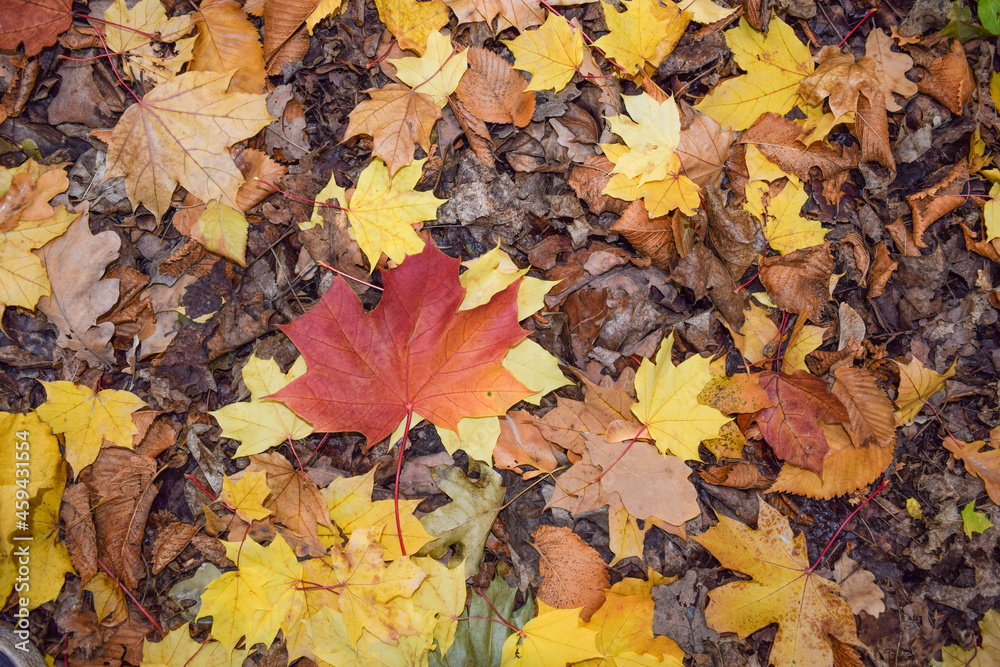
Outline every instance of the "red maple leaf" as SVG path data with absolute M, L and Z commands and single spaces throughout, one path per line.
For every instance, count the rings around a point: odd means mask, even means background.
M 479 308 L 458 312 L 465 292 L 458 279 L 459 260 L 447 257 L 429 242 L 419 255 L 410 256 L 398 268 L 383 272 L 385 290 L 380 302 L 371 312 L 365 313 L 359 298 L 340 277 L 309 312 L 282 329 L 303 354 L 308 372 L 273 395 L 313 425 L 316 431 L 357 431 L 366 435 L 369 447 L 389 435 L 403 418 L 415 412 L 435 424 L 456 432 L 459 419 L 466 417 L 497 416 L 531 393 L 500 364 L 508 349 L 527 334 L 518 324 L 516 299 L 519 286 L 516 282 Z

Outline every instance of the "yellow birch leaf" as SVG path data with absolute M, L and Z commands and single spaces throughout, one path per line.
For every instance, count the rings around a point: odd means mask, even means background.
M 168 20 L 164 6 L 159 0 L 141 0 L 129 8 L 124 0 L 116 0 L 101 14 L 106 22 L 102 27 L 109 50 L 120 55 L 123 73 L 133 80 L 147 79 L 157 84 L 171 80 L 177 75 L 183 65 L 193 58 L 194 38 L 180 39 L 194 28 L 194 16 Z M 160 42 L 176 42 L 176 56 L 164 57 L 148 34 L 158 34 Z
M 800 317 L 796 323 L 783 354 L 782 365 L 782 373 L 791 374 L 796 370 L 809 371 L 808 367 L 805 362 L 807 356 L 823 344 L 825 328 L 812 325 L 800 325 L 804 320 Z
M 189 231 L 188 235 L 210 251 L 227 258 L 242 266 L 246 266 L 245 255 L 248 233 L 248 223 L 244 213 L 221 203 L 216 199 L 206 205 L 204 210 Z
M 763 181 L 752 181 L 745 186 L 747 201 L 744 206 L 745 210 L 763 221 L 765 236 L 771 246 L 782 255 L 822 243 L 829 230 L 824 229 L 819 221 L 803 218 L 800 213 L 803 204 L 809 199 L 802 182 L 789 180 L 777 195 L 771 196 L 770 184 Z
M 619 502 L 610 505 L 608 518 L 609 524 L 609 548 L 615 556 L 610 563 L 611 567 L 619 561 L 631 557 L 643 558 L 645 534 L 651 526 L 647 525 L 640 529 L 635 517 L 628 513 L 624 506 Z
M 580 609 L 555 609 L 538 599 L 538 613 L 536 617 L 528 621 L 520 631 L 510 635 L 503 645 L 501 667 L 564 667 L 567 663 L 580 661 L 599 656 L 595 641 L 597 632 L 584 626 L 579 617 Z
M 234 510 L 237 515 L 248 523 L 255 520 L 263 520 L 273 513 L 262 505 L 270 493 L 266 479 L 266 474 L 262 471 L 244 473 L 235 484 L 228 475 L 223 478 L 223 488 L 220 500 Z
M 900 379 L 897 396 L 895 401 L 897 408 L 895 415 L 896 426 L 901 426 L 910 423 L 919 413 L 927 400 L 936 393 L 943 389 L 948 379 L 954 376 L 957 358 L 944 374 L 925 368 L 923 364 L 918 358 L 914 357 L 911 361 L 905 364 L 896 361 L 900 374 Z
M 234 0 L 204 0 L 199 6 L 198 32 L 194 45 L 194 57 L 189 69 L 193 71 L 206 71 L 223 72 L 237 70 L 231 84 L 234 89 L 248 93 L 264 93 L 266 77 L 263 49 L 257 28 L 249 21 L 243 8 Z
M 51 427 L 53 432 L 65 434 L 66 458 L 76 475 L 96 459 L 104 439 L 116 446 L 133 449 L 133 436 L 138 433 L 138 428 L 132 421 L 132 413 L 148 404 L 130 392 L 108 389 L 96 393 L 88 387 L 65 381 L 50 382 L 40 381 L 47 393 L 47 400 L 35 410 L 39 417 Z
M 396 39 L 400 47 L 405 50 L 423 54 L 430 34 L 438 31 L 449 22 L 448 7 L 440 0 L 431 0 L 424 2 L 415 2 L 411 0 L 376 0 L 379 16 L 389 31 Z
M 360 174 L 356 188 L 348 201 L 343 189 L 336 185 L 332 177 L 325 191 L 329 190 L 329 197 L 336 199 L 344 206 L 359 246 L 369 260 L 370 270 L 374 268 L 383 252 L 396 263 L 402 263 L 407 255 L 422 252 L 425 243 L 414 230 L 413 225 L 435 219 L 437 208 L 446 201 L 435 197 L 432 192 L 417 192 L 412 189 L 420 178 L 425 159 L 416 161 L 402 169 L 391 178 L 383 161 L 375 159 Z
M 786 518 L 766 503 L 760 502 L 758 529 L 754 530 L 734 519 L 718 515 L 718 524 L 694 539 L 711 552 L 725 568 L 750 576 L 749 580 L 730 583 L 709 591 L 710 602 L 705 612 L 708 626 L 718 632 L 734 632 L 742 639 L 770 624 L 777 623 L 778 628 L 768 662 L 779 667 L 835 664 L 831 638 L 852 646 L 863 647 L 857 636 L 854 616 L 839 586 L 811 571 L 804 534 L 794 535 Z
M 699 403 L 697 399 L 711 379 L 710 360 L 695 354 L 675 367 L 671 360 L 673 333 L 661 344 L 655 363 L 645 358 L 636 373 L 635 386 L 638 402 L 630 409 L 645 426 L 662 454 L 672 453 L 684 459 L 700 460 L 698 447 L 702 440 L 717 437 L 722 426 L 731 420 L 716 409 Z
M 237 190 L 245 180 L 227 150 L 234 143 L 254 135 L 274 120 L 266 111 L 265 95 L 226 92 L 234 73 L 188 72 L 155 88 L 126 110 L 116 125 L 108 148 L 107 177 L 124 176 L 128 196 L 134 206 L 145 205 L 158 221 L 169 208 L 174 190 L 179 183 L 202 202 L 216 199 L 235 210 Z
M 800 81 L 812 72 L 814 66 L 808 47 L 799 40 L 792 28 L 775 15 L 771 19 L 767 36 L 753 29 L 745 18 L 741 18 L 739 26 L 726 32 L 727 42 L 738 65 L 748 73 L 723 81 L 713 89 L 694 107 L 700 112 L 712 117 L 723 126 L 738 130 L 747 129 L 762 113 L 771 112 L 783 115 L 792 109 L 800 99 L 797 92 Z
M 610 4 L 603 4 L 605 19 L 610 32 L 596 40 L 595 46 L 601 49 L 631 76 L 646 68 L 655 69 L 674 49 L 692 17 L 691 13 L 682 11 L 669 0 L 662 6 L 658 0 L 623 0 L 624 12 L 620 13 Z
M 526 91 L 538 91 L 550 89 L 560 91 L 568 84 L 582 63 L 584 46 L 581 32 L 567 23 L 564 19 L 549 12 L 544 23 L 537 29 L 524 31 L 514 40 L 502 40 L 515 56 L 514 67 L 530 73 L 532 78 L 527 87 Z
M 455 92 L 461 79 L 468 67 L 467 49 L 455 50 L 449 37 L 439 32 L 432 32 L 428 37 L 426 49 L 421 57 L 413 57 L 390 59 L 389 62 L 396 67 L 396 77 L 413 89 L 430 96 L 438 106 L 443 108 L 448 102 L 448 96 Z
M 248 360 L 242 371 L 244 383 L 251 393 L 251 401 L 231 404 L 209 413 L 218 421 L 224 437 L 240 441 L 241 445 L 234 454 L 234 458 L 259 454 L 282 443 L 307 437 L 313 432 L 312 426 L 280 402 L 264 399 L 305 373 L 306 368 L 304 358 L 300 356 L 285 375 L 274 360 L 262 360 L 254 354 Z
M 430 152 L 430 136 L 435 123 L 441 116 L 441 111 L 430 96 L 400 84 L 390 84 L 381 88 L 372 88 L 365 91 L 371 98 L 358 104 L 350 113 L 348 126 L 343 139 L 358 135 L 367 135 L 373 138 L 372 154 L 385 161 L 392 175 L 413 161 L 415 146 L 419 144 L 426 152 Z

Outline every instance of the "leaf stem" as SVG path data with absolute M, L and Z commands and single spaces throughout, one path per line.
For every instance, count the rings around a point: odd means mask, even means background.
M 474 589 L 477 594 L 484 599 L 491 609 L 497 616 L 498 621 L 513 631 L 523 636 L 523 632 L 507 620 L 495 607 L 490 599 L 478 589 Z
M 162 628 L 143 606 L 115 575 L 107 567 L 98 557 L 97 562 L 107 575 L 111 577 L 153 625 L 163 638 L 166 636 Z
M 887 478 L 882 481 L 879 487 L 868 496 L 841 524 L 829 541 L 814 563 L 808 568 L 807 573 L 811 573 L 817 568 L 836 539 L 851 519 L 880 492 L 885 488 L 888 483 Z
M 103 35 L 99 29 L 95 30 L 95 31 L 99 39 L 113 71 L 118 81 L 140 106 L 143 104 L 142 100 L 136 94 L 124 81 L 115 64 L 112 57 Z
M 594 40 L 589 37 L 580 26 L 579 30 L 582 37 L 587 43 L 590 48 L 595 51 L 620 70 L 627 76 L 628 72 L 625 68 L 607 56 L 605 52 L 594 44 Z M 545 0 L 539 0 L 540 4 L 557 16 L 564 19 L 575 31 L 578 27 L 564 16 Z M 590 77 L 580 74 L 586 78 L 604 78 L 602 77 Z
M 370 61 L 366 67 L 366 69 L 370 68 L 374 66 L 387 57 L 392 50 L 392 47 L 396 44 L 397 40 L 394 38 L 388 45 L 383 53 L 372 61 Z
M 594 483 L 599 482 L 626 454 L 637 440 L 642 433 L 646 431 L 648 424 L 643 424 L 642 426 L 618 457 L 599 475 L 593 480 Z
M 384 291 L 384 288 L 378 286 L 350 275 L 337 269 L 322 261 L 316 261 L 317 264 L 343 277 L 375 289 L 379 291 Z
M 290 193 L 278 187 L 272 183 L 264 179 L 257 177 L 255 180 L 271 188 L 282 195 L 291 199 L 306 203 L 333 208 L 344 211 L 348 211 L 348 209 L 335 204 L 331 204 L 301 197 Z
M 876 8 L 872 7 L 866 14 L 838 44 L 838 48 L 842 46 L 853 33 L 875 12 Z
M 207 644 L 212 640 L 211 635 L 209 635 L 204 641 L 200 642 L 199 648 L 185 661 L 183 667 L 188 667 L 194 659 Z
M 394 511 L 398 537 L 401 553 L 404 557 L 408 554 L 404 543 L 399 506 L 399 492 L 401 473 L 403 465 L 403 459 L 413 416 L 413 403 L 407 405 L 406 421 L 402 438 L 400 445 L 396 472 L 393 497 L 394 503 Z
M 93 21 L 112 26 L 144 36 L 152 40 L 157 39 L 156 35 L 141 31 L 137 29 L 90 15 L 85 15 L 77 13 L 72 13 L 72 16 L 78 18 L 89 21 Z

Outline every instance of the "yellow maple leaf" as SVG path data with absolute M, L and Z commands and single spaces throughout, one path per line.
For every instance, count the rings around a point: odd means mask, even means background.
M 216 200 L 236 210 L 236 193 L 244 178 L 227 150 L 230 145 L 255 134 L 275 119 L 266 112 L 265 95 L 226 92 L 234 73 L 188 72 L 158 86 L 125 111 L 115 128 L 108 150 L 108 177 L 124 176 L 128 196 L 134 206 L 145 205 L 158 221 L 170 206 L 173 193 L 178 183 L 202 201 Z
M 772 196 L 771 185 L 765 181 L 752 181 L 747 184 L 745 189 L 747 200 L 743 208 L 763 221 L 764 235 L 771 247 L 782 255 L 802 249 L 821 244 L 829 230 L 824 229 L 819 221 L 803 218 L 800 213 L 802 207 L 809 198 L 801 181 L 790 177 L 780 192 Z
M 661 345 L 655 361 L 643 360 L 636 374 L 635 387 L 638 401 L 630 410 L 643 423 L 662 453 L 670 452 L 684 459 L 699 460 L 698 446 L 702 440 L 716 437 L 721 427 L 731 420 L 716 409 L 699 403 L 696 399 L 711 379 L 709 359 L 694 355 L 675 367 L 671 360 L 673 333 Z
M 692 20 L 697 23 L 708 24 L 714 23 L 727 17 L 735 11 L 733 8 L 721 6 L 709 0 L 682 0 L 678 3 L 681 10 L 692 13 Z
M 62 169 L 39 165 L 31 159 L 18 167 L 11 169 L 0 167 L 0 317 L 7 306 L 18 306 L 33 310 L 40 298 L 51 294 L 51 287 L 44 263 L 39 256 L 31 252 L 63 234 L 79 214 L 67 212 L 65 205 L 54 208 L 48 203 L 50 199 L 68 188 L 69 182 L 66 172 Z
M 192 59 L 195 38 L 180 39 L 194 28 L 196 18 L 192 15 L 185 15 L 169 20 L 160 0 L 140 0 L 130 9 L 124 0 L 116 0 L 103 12 L 105 40 L 110 51 L 120 55 L 124 73 L 133 80 L 146 79 L 158 84 L 173 79 L 184 64 Z M 149 34 L 158 34 L 158 42 L 175 42 L 176 55 L 164 57 Z
M 131 414 L 147 404 L 129 391 L 107 389 L 96 393 L 88 387 L 65 381 L 49 382 L 41 381 L 46 391 L 47 400 L 36 409 L 38 416 L 50 426 L 53 432 L 65 434 L 66 458 L 76 475 L 96 459 L 102 444 L 106 440 L 115 446 L 133 449 L 133 436 L 138 433 L 138 428 L 133 422 Z
M 637 520 L 625 509 L 624 505 L 612 504 L 609 508 L 608 520 L 609 548 L 615 556 L 609 564 L 614 565 L 619 561 L 632 556 L 642 559 L 644 551 L 644 544 L 645 534 L 652 525 L 646 525 L 640 529 Z
M 679 209 L 686 215 L 694 215 L 694 209 L 700 205 L 700 190 L 697 184 L 681 173 L 682 167 L 680 158 L 675 152 L 669 164 L 666 177 L 662 180 L 650 181 L 640 185 L 641 176 L 630 178 L 622 174 L 614 174 L 603 190 L 602 194 L 628 201 L 643 200 L 650 217 L 665 216 L 675 209 Z M 628 150 L 626 146 L 615 144 L 603 146 L 606 156 L 613 161 L 617 159 Z
M 743 324 L 739 331 L 734 331 L 727 321 L 723 320 L 724 325 L 729 329 L 737 348 L 748 363 L 755 364 L 771 357 L 776 348 L 780 338 L 778 328 L 769 317 L 769 312 L 752 302 L 749 309 L 744 311 L 746 316 Z
M 800 324 L 805 321 L 799 317 L 790 336 L 782 358 L 782 372 L 790 374 L 797 370 L 809 371 L 805 361 L 806 357 L 822 345 L 826 328 L 812 325 Z
M 792 29 L 777 16 L 773 16 L 766 36 L 751 27 L 745 18 L 741 18 L 739 26 L 726 32 L 726 39 L 736 62 L 747 74 L 721 82 L 694 107 L 717 121 L 723 126 L 738 130 L 747 129 L 761 114 L 769 111 L 781 115 L 791 110 L 799 100 L 797 89 L 801 80 L 812 72 L 813 64 L 808 47 L 800 41 Z
M 20 500 L 34 502 L 44 490 L 55 486 L 60 479 L 66 477 L 58 441 L 47 424 L 41 421 L 35 411 L 23 414 L 0 412 L 0 431 L 9 434 L 10 444 L 0 449 L 0 504 L 10 510 L 0 514 L 0 552 L 12 545 L 10 538 L 20 517 L 15 515 L 15 510 L 25 510 L 28 506 L 18 503 L 18 495 L 22 495 Z M 17 494 L 18 488 L 28 495 Z
M 199 667 L 240 667 L 247 656 L 247 650 L 234 651 L 230 654 L 219 642 L 210 639 L 200 643 L 190 637 L 189 624 L 185 624 L 169 632 L 158 642 L 145 641 L 143 646 L 141 667 L 185 667 L 193 664 L 196 656 Z
M 383 159 L 391 174 L 395 174 L 403 167 L 413 162 L 415 146 L 419 144 L 426 152 L 430 152 L 430 135 L 435 123 L 441 116 L 441 112 L 431 96 L 399 84 L 390 84 L 381 88 L 372 88 L 365 91 L 371 99 L 359 103 L 349 115 L 349 123 L 343 139 L 358 135 L 367 135 L 373 138 L 372 154 Z
M 634 75 L 644 68 L 650 73 L 672 52 L 693 16 L 690 12 L 683 12 L 672 2 L 668 1 L 662 6 L 658 0 L 623 0 L 624 12 L 620 13 L 609 4 L 604 4 L 604 13 L 609 33 L 596 40 L 595 46 L 601 49 L 629 74 Z
M 607 591 L 604 603 L 584 626 L 596 631 L 596 645 L 601 655 L 599 659 L 578 663 L 577 667 L 596 667 L 603 665 L 625 667 L 636 663 L 634 656 L 647 656 L 653 660 L 640 659 L 638 664 L 663 665 L 670 667 L 679 667 L 683 665 L 684 651 L 672 640 L 662 641 L 665 637 L 655 638 L 652 631 L 654 604 L 651 594 L 639 595 L 628 595 Z
M 112 627 L 119 625 L 128 620 L 129 615 L 126 597 L 117 581 L 104 572 L 97 572 L 82 588 L 92 594 L 94 606 L 94 610 L 100 623 Z
M 421 57 L 413 57 L 390 59 L 389 62 L 396 67 L 396 77 L 413 89 L 429 95 L 440 108 L 447 104 L 448 96 L 455 92 L 461 79 L 468 67 L 467 49 L 455 50 L 449 38 L 440 32 L 432 32 L 428 37 L 426 49 Z
M 956 643 L 942 647 L 942 663 L 931 663 L 943 667 L 996 667 L 1000 662 L 1000 613 L 996 610 L 987 610 L 979 624 L 981 635 L 981 641 L 971 649 L 965 649 Z
M 465 296 L 458 310 L 468 310 L 487 303 L 496 294 L 500 292 L 520 278 L 521 284 L 518 293 L 518 320 L 524 320 L 540 310 L 544 307 L 544 297 L 559 281 L 547 281 L 525 275 L 531 268 L 519 269 L 507 253 L 500 249 L 499 243 L 494 249 L 462 264 L 468 269 L 459 278 L 461 284 L 466 290 Z
M 464 451 L 469 457 L 492 465 L 495 446 L 501 433 L 501 429 L 498 417 L 483 417 L 479 418 L 462 418 L 458 423 L 458 433 L 439 426 L 434 427 L 447 452 L 452 455 L 459 450 Z M 394 441 L 401 439 L 401 434 Z
M 435 218 L 437 208 L 446 201 L 436 198 L 432 192 L 417 192 L 413 190 L 420 177 L 426 159 L 415 161 L 391 177 L 385 163 L 375 158 L 360 174 L 357 185 L 349 201 L 344 190 L 337 185 L 332 175 L 328 184 L 317 197 L 318 202 L 334 198 L 344 206 L 358 244 L 368 259 L 370 270 L 374 268 L 383 252 L 394 262 L 401 263 L 407 255 L 421 252 L 425 244 L 413 229 L 413 225 Z
M 583 39 L 580 30 L 570 25 L 562 18 L 550 13 L 543 24 L 535 30 L 526 30 L 513 40 L 502 40 L 515 56 L 514 67 L 530 73 L 533 77 L 525 90 L 536 91 L 551 89 L 559 92 L 567 85 L 583 62 Z
M 451 568 L 429 557 L 412 559 L 414 563 L 428 575 L 411 598 L 415 609 L 426 613 L 428 622 L 421 630 L 422 636 L 435 639 L 442 655 L 446 653 L 453 643 L 458 623 L 457 618 L 464 615 L 466 602 L 465 567 L 464 560 Z
M 431 0 L 424 2 L 414 2 L 410 0 L 376 0 L 379 16 L 389 31 L 396 39 L 400 47 L 405 50 L 423 54 L 430 34 L 438 31 L 447 24 L 449 19 L 447 6 L 440 0 Z
M 355 530 L 374 528 L 380 532 L 379 543 L 382 547 L 384 560 L 394 560 L 402 556 L 395 519 L 395 509 L 393 500 L 372 501 L 375 468 L 361 476 L 337 478 L 321 491 L 326 500 L 330 518 L 347 537 L 351 536 Z M 413 513 L 422 500 L 399 500 L 403 540 L 407 553 L 414 553 L 435 538 L 424 530 L 423 526 Z M 327 544 L 340 543 L 340 535 L 331 535 Z
M 538 613 L 536 617 L 528 621 L 521 630 L 510 635 L 503 644 L 501 667 L 564 667 L 567 663 L 580 661 L 600 656 L 596 643 L 596 631 L 583 625 L 579 617 L 580 609 L 554 609 L 538 599 Z
M 954 376 L 957 358 L 944 374 L 940 374 L 933 370 L 927 369 L 919 359 L 914 357 L 911 361 L 905 364 L 896 361 L 900 374 L 900 379 L 897 396 L 895 401 L 897 408 L 895 415 L 895 419 L 897 426 L 908 424 L 915 418 L 929 398 L 939 391 L 943 389 L 948 379 Z
M 238 516 L 248 523 L 255 520 L 262 520 L 273 513 L 262 505 L 264 501 L 270 493 L 266 480 L 266 474 L 262 471 L 244 473 L 237 482 L 233 482 L 229 476 L 223 477 L 223 488 L 220 500 L 235 511 Z
M 194 56 L 189 69 L 193 71 L 206 71 L 223 72 L 238 70 L 232 81 L 232 88 L 247 93 L 260 93 L 264 91 L 266 76 L 262 45 L 257 28 L 250 22 L 241 6 L 234 0 L 207 0 L 200 3 L 198 14 L 198 31 L 193 50 Z
M 834 660 L 831 638 L 852 646 L 863 646 L 856 634 L 854 616 L 838 585 L 815 574 L 811 569 L 804 534 L 794 535 L 786 518 L 766 503 L 760 502 L 758 529 L 754 530 L 734 519 L 718 515 L 718 524 L 694 539 L 711 552 L 725 568 L 750 576 L 751 580 L 734 582 L 709 591 L 710 602 L 705 612 L 707 624 L 717 632 L 734 632 L 742 639 L 773 622 L 779 625 L 768 662 L 780 667 L 796 665 L 832 665 Z
M 346 623 L 342 614 L 335 609 L 325 608 L 306 621 L 314 653 L 320 661 L 320 667 L 367 667 L 371 665 L 381 665 L 385 667 L 419 667 L 427 663 L 427 654 L 433 645 L 432 641 L 422 636 L 403 636 L 394 644 L 386 643 L 364 630 L 355 647 L 348 636 Z
M 313 432 L 312 426 L 280 402 L 264 399 L 268 395 L 273 394 L 304 373 L 306 369 L 304 358 L 298 358 L 287 373 L 283 374 L 274 360 L 262 360 L 254 354 L 248 360 L 242 371 L 243 382 L 251 393 L 251 401 L 231 404 L 209 413 L 219 422 L 223 436 L 239 440 L 241 444 L 234 454 L 236 458 L 261 453 L 282 443 L 304 438 Z
M 615 164 L 612 173 L 621 174 L 630 179 L 638 178 L 638 186 L 650 181 L 662 181 L 672 171 L 680 134 L 680 124 L 679 111 L 672 96 L 661 102 L 644 92 L 636 96 L 626 96 L 622 99 L 631 117 L 614 116 L 607 118 L 612 131 L 622 138 L 628 148 L 625 152 L 615 149 L 611 150 L 617 153 L 615 157 L 609 157 Z M 608 153 L 608 145 L 601 146 Z

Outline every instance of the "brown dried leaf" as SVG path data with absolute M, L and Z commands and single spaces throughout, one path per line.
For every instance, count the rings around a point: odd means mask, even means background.
M 820 378 L 803 371 L 796 371 L 791 375 L 768 372 L 757 375 L 758 380 L 767 393 L 774 407 L 764 409 L 754 417 L 763 436 L 778 457 L 794 465 L 822 474 L 824 457 L 830 448 L 820 422 L 832 424 L 849 421 L 849 414 L 838 398 L 829 392 L 829 384 Z
M 877 384 L 874 377 L 866 370 L 843 366 L 833 371 L 836 378 L 832 391 L 846 408 L 851 420 L 843 424 L 855 446 L 864 448 L 870 446 L 893 447 L 896 440 L 895 430 L 894 407 L 886 394 Z
M 830 448 L 823 460 L 822 474 L 787 463 L 782 468 L 777 479 L 769 491 L 804 495 L 813 498 L 826 499 L 851 493 L 875 481 L 892 462 L 894 454 L 893 447 L 872 447 L 861 449 L 854 447 L 844 429 L 838 425 L 820 424 Z
M 697 112 L 685 105 L 682 109 L 682 129 L 676 151 L 681 160 L 682 173 L 701 187 L 717 185 L 724 169 L 724 165 L 729 154 L 735 135 L 733 131 L 722 131 L 721 126 L 715 119 Z
M 612 500 L 605 493 L 600 484 L 593 482 L 602 471 L 590 459 L 589 453 L 584 450 L 583 458 L 557 477 L 551 498 L 547 504 L 546 509 L 554 507 L 563 509 L 574 515 L 584 512 L 596 510 L 612 504 Z
M 703 480 L 713 485 L 744 489 L 765 489 L 770 487 L 774 480 L 767 477 L 762 474 L 758 465 L 747 461 L 737 461 L 715 466 L 710 466 L 703 470 L 699 474 Z
M 108 447 L 101 450 L 96 461 L 81 474 L 83 480 L 100 499 L 96 505 L 94 512 L 98 545 L 98 555 L 117 579 L 130 589 L 134 589 L 145 574 L 145 564 L 142 554 L 142 546 L 148 514 L 159 488 L 153 482 L 156 471 L 155 461 L 124 448 Z
M 949 436 L 942 443 L 955 457 L 963 461 L 967 471 L 983 480 L 988 495 L 994 504 L 1000 504 L 1000 449 L 987 447 L 985 441 L 963 442 Z
M 441 116 L 441 111 L 430 96 L 400 84 L 389 84 L 382 88 L 371 88 L 365 91 L 372 98 L 358 104 L 350 113 L 348 126 L 344 136 L 344 140 L 356 135 L 367 135 L 373 138 L 372 154 L 385 160 L 391 175 L 413 161 L 415 145 L 419 144 L 426 152 L 430 152 L 430 135 L 435 123 Z
M 267 3 L 263 11 L 264 27 L 263 53 L 268 75 L 279 75 L 285 65 L 301 61 L 308 49 L 309 35 L 304 22 L 316 7 L 316 0 L 282 0 Z
M 596 385 L 585 377 L 579 376 L 586 388 L 584 401 L 577 401 L 557 396 L 557 407 L 545 414 L 544 418 L 536 419 L 536 425 L 549 442 L 580 455 L 586 452 L 585 432 L 603 436 L 611 424 L 619 420 L 631 420 L 631 405 L 636 401 L 625 390 L 617 386 L 607 387 Z
M 821 105 L 826 99 L 833 114 L 838 118 L 842 118 L 857 108 L 859 95 L 865 95 L 872 99 L 878 90 L 879 74 L 872 59 L 863 57 L 856 62 L 853 53 L 842 53 L 838 46 L 828 45 L 823 47 L 815 57 L 819 64 L 813 74 L 802 79 L 798 91 L 808 105 Z
M 866 276 L 871 262 L 869 253 L 860 234 L 853 231 L 847 234 L 840 240 L 839 244 L 850 246 L 855 264 L 860 274 L 859 281 L 859 285 L 863 287 L 866 286 Z
M 586 159 L 583 166 L 574 166 L 567 181 L 574 191 L 587 205 L 591 213 L 597 215 L 608 210 L 621 215 L 630 203 L 602 194 L 604 189 L 611 178 L 610 170 L 615 166 L 604 155 L 595 155 Z
M 726 192 L 710 184 L 705 190 L 705 208 L 708 215 L 708 239 L 712 248 L 721 259 L 734 279 L 740 279 L 746 270 L 757 258 L 755 243 L 760 228 L 753 216 L 742 208 L 729 206 Z
M 874 246 L 874 261 L 871 269 L 868 296 L 869 300 L 880 296 L 884 291 L 885 287 L 898 265 L 896 262 L 892 261 L 884 242 L 880 242 Z
M 78 483 L 67 486 L 63 494 L 60 516 L 66 528 L 66 543 L 73 566 L 79 574 L 82 582 L 88 582 L 97 572 L 97 537 L 90 505 L 91 491 L 86 484 Z
M 895 159 L 889 144 L 888 119 L 882 93 L 876 90 L 873 97 L 866 95 L 861 95 L 858 101 L 856 119 L 853 129 L 854 134 L 858 138 L 861 148 L 859 159 L 863 162 L 876 162 L 886 167 L 890 172 L 890 181 L 894 178 L 896 170 Z
M 544 437 L 535 424 L 534 417 L 524 410 L 510 411 L 505 417 L 499 420 L 501 432 L 496 444 L 493 454 L 495 466 L 502 469 L 511 470 L 521 474 L 523 479 L 530 479 L 546 472 L 551 472 L 559 466 L 550 444 Z M 525 465 L 532 466 L 536 470 L 526 472 L 519 467 Z
M 821 244 L 792 252 L 785 255 L 765 258 L 760 265 L 760 279 L 772 300 L 779 309 L 798 314 L 804 318 L 816 320 L 830 298 L 829 283 L 834 267 L 829 241 Z
M 568 528 L 542 525 L 532 535 L 533 545 L 540 555 L 539 569 L 543 580 L 538 590 L 538 599 L 553 607 L 563 609 L 583 608 L 579 616 L 586 622 L 605 601 L 605 591 L 610 585 L 607 569 L 601 556 Z
M 676 267 L 671 277 L 680 284 L 692 290 L 698 299 L 708 296 L 724 318 L 737 330 L 743 326 L 744 318 L 744 305 L 748 298 L 746 290 L 738 286 L 723 263 L 699 241 L 681 260 Z
M 525 90 L 527 82 L 522 75 L 514 70 L 508 61 L 498 54 L 479 47 L 474 46 L 467 49 L 469 70 L 465 72 L 456 91 L 466 108 L 482 121 L 496 123 L 509 123 L 519 127 L 525 127 L 531 119 L 535 108 L 535 96 L 533 92 Z
M 237 70 L 230 87 L 249 93 L 260 93 L 264 91 L 265 82 L 264 59 L 257 28 L 248 19 L 242 7 L 234 0 L 205 0 L 199 4 L 198 30 L 193 49 L 193 58 L 188 68 L 193 71 L 211 71 L 222 72 Z
M 866 570 L 845 553 L 836 563 L 833 570 L 833 578 L 841 586 L 844 596 L 856 616 L 863 611 L 876 618 L 886 609 L 884 602 L 884 593 L 875 583 L 875 578 L 874 574 Z
M 808 147 L 798 140 L 802 132 L 802 127 L 795 122 L 770 112 L 760 116 L 756 122 L 741 135 L 739 144 L 753 144 L 771 161 L 778 165 L 786 172 L 794 174 L 802 180 L 811 180 L 811 168 L 818 168 L 824 179 L 832 179 L 846 173 L 857 164 L 857 156 L 853 149 L 814 143 Z
M 919 91 L 933 97 L 957 116 L 961 116 L 963 106 L 971 101 L 975 88 L 973 77 L 962 46 L 959 40 L 954 40 L 948 53 L 943 56 L 934 58 L 927 70 L 928 74 L 917 83 Z
M 157 574 L 161 571 L 182 552 L 202 527 L 197 524 L 190 524 L 183 522 L 173 522 L 158 531 L 154 542 L 152 556 L 152 574 Z
M 488 128 L 484 122 L 467 111 L 462 102 L 451 100 L 455 112 L 455 116 L 465 135 L 470 147 L 480 163 L 491 169 L 495 167 L 495 161 L 493 155 L 494 144 Z
M 609 231 L 618 232 L 627 239 L 639 253 L 649 258 L 654 266 L 668 271 L 678 258 L 673 238 L 673 226 L 669 215 L 650 219 L 643 200 L 638 200 L 630 203 L 622 213 L 620 218 L 610 227 Z
M 942 180 L 923 191 L 907 196 L 907 201 L 912 209 L 912 235 L 915 245 L 919 248 L 928 247 L 923 238 L 924 233 L 931 224 L 960 206 L 966 201 L 965 197 L 959 196 L 970 177 L 968 161 L 962 160 L 952 168 Z

